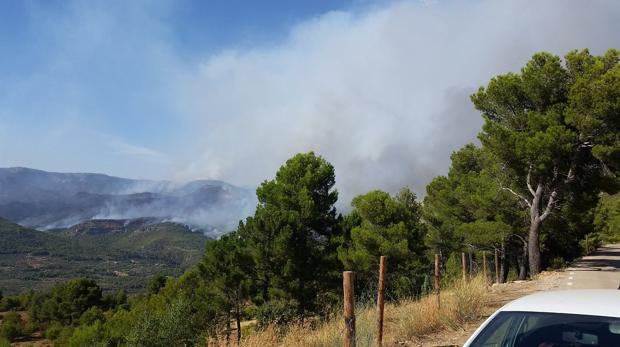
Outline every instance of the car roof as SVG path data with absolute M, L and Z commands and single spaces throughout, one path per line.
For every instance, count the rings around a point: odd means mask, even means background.
M 620 318 L 620 290 L 598 289 L 589 289 L 587 290 L 564 290 L 558 291 L 542 292 L 526 296 L 516 300 L 504 306 L 500 311 L 548 312 L 553 313 L 575 314 L 601 316 Z

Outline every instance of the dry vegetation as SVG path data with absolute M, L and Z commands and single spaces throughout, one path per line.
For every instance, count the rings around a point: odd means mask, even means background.
M 385 323 L 384 344 L 388 346 L 395 345 L 410 345 L 417 337 L 446 330 L 455 330 L 470 322 L 479 320 L 486 303 L 486 298 L 489 291 L 482 278 L 476 278 L 465 284 L 458 284 L 452 288 L 442 292 L 440 308 L 438 308 L 436 296 L 425 297 L 419 300 L 403 301 L 397 304 L 386 305 L 385 312 Z M 344 325 L 342 315 L 338 315 L 316 328 L 298 325 L 290 327 L 285 334 L 280 335 L 276 329 L 270 328 L 250 334 L 242 340 L 241 347 L 262 347 L 266 346 L 293 347 L 301 346 L 316 347 L 343 346 Z M 376 312 L 373 306 L 357 307 L 356 315 L 357 347 L 373 346 L 376 327 Z M 221 346 L 226 346 L 225 341 L 221 341 Z
M 440 309 L 435 295 L 416 300 L 402 301 L 397 304 L 388 304 L 385 308 L 385 321 L 384 346 L 442 346 L 462 344 L 481 322 L 498 308 L 510 301 L 533 292 L 552 289 L 557 287 L 560 274 L 556 272 L 542 272 L 534 281 L 522 281 L 488 287 L 480 276 L 465 284 L 458 283 L 448 290 L 442 291 Z M 247 333 L 239 347 L 263 347 L 267 346 L 288 347 L 339 347 L 343 345 L 344 327 L 343 315 L 339 314 L 316 328 L 298 325 L 292 326 L 283 334 L 279 334 L 277 329 L 271 328 L 256 332 Z M 374 305 L 360 306 L 356 309 L 357 347 L 369 347 L 374 346 L 376 323 L 376 314 Z M 226 341 L 221 340 L 218 346 L 227 346 Z

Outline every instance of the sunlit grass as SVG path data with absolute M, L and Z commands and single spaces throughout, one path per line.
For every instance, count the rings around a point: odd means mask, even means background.
M 458 329 L 466 323 L 478 319 L 484 306 L 487 289 L 483 279 L 479 277 L 473 279 L 467 283 L 457 283 L 451 288 L 441 292 L 441 306 L 438 308 L 436 296 L 432 295 L 418 300 L 405 300 L 395 304 L 386 304 L 385 311 L 384 340 L 387 345 L 447 329 Z M 303 346 L 314 347 L 334 347 L 343 345 L 344 331 L 344 320 L 342 314 L 335 314 L 334 317 L 314 328 L 301 325 L 292 325 L 287 328 L 285 333 L 279 334 L 277 329 L 271 327 L 248 335 L 242 339 L 241 347 L 261 347 L 268 346 L 291 347 Z M 359 305 L 356 309 L 356 321 L 357 347 L 373 347 L 376 331 L 376 313 L 374 305 Z M 219 346 L 226 346 L 225 340 L 220 340 Z

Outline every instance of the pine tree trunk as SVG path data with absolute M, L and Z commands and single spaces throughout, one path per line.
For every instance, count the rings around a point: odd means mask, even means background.
M 231 333 L 230 320 L 230 311 L 229 309 L 226 315 L 226 336 L 227 346 L 230 346 L 230 337 Z
M 240 345 L 241 337 L 241 317 L 239 305 L 237 303 L 236 307 L 236 311 L 235 313 L 237 333 L 237 343 L 238 347 Z
M 527 268 L 528 248 L 528 243 L 524 242 L 521 256 L 519 257 L 520 261 L 518 261 L 519 263 L 519 280 L 525 280 L 527 277 Z
M 528 236 L 528 257 L 530 276 L 534 276 L 540 273 L 541 266 L 541 262 L 539 238 L 541 220 L 540 215 L 540 206 L 542 198 L 542 186 L 539 184 L 533 197 L 530 212 L 530 226 Z
M 504 240 L 501 244 L 500 265 L 500 282 L 502 283 L 506 283 L 508 276 L 509 267 L 508 260 L 506 254 L 506 243 Z

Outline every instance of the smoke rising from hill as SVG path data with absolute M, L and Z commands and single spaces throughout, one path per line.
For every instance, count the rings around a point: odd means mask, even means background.
M 315 151 L 335 165 L 340 208 L 348 206 L 352 196 L 374 189 L 393 191 L 408 185 L 420 195 L 433 176 L 446 173 L 451 152 L 476 139 L 482 120 L 469 102 L 469 95 L 497 74 L 518 70 L 535 52 L 545 50 L 561 55 L 574 48 L 590 48 L 595 55 L 620 44 L 620 1 L 526 0 L 353 1 L 348 10 L 330 12 L 292 24 L 287 32 L 261 41 L 222 42 L 213 48 L 208 42 L 224 28 L 210 32 L 174 18 L 185 1 L 64 2 L 62 11 L 34 2 L 27 5 L 30 21 L 20 21 L 25 37 L 17 36 L 17 45 L 5 56 L 25 56 L 24 63 L 33 63 L 0 76 L 6 91 L 0 94 L 0 166 L 28 166 L 52 171 L 101 172 L 126 177 L 186 181 L 209 178 L 253 188 L 273 175 L 281 164 L 297 152 Z M 179 26 L 191 32 L 193 39 L 204 36 L 204 46 L 178 35 Z M 251 33 L 268 29 L 257 27 Z
M 410 186 L 419 194 L 423 194 L 425 185 L 435 176 L 446 172 L 451 152 L 470 142 L 475 142 L 482 120 L 469 101 L 469 95 L 496 74 L 518 70 L 535 52 L 543 50 L 562 55 L 571 49 L 588 47 L 596 54 L 612 47 L 620 47 L 620 2 L 546 1 L 439 1 L 435 2 L 396 2 L 384 7 L 374 7 L 357 12 L 332 12 L 294 26 L 285 41 L 269 47 L 227 50 L 206 59 L 195 76 L 184 80 L 183 97 L 186 111 L 195 116 L 205 134 L 201 142 L 200 160 L 189 166 L 188 174 L 198 173 L 239 183 L 254 184 L 271 176 L 285 160 L 297 152 L 314 150 L 335 165 L 337 172 L 337 185 L 342 194 L 340 204 L 346 206 L 353 195 L 377 188 L 394 191 L 403 186 Z

